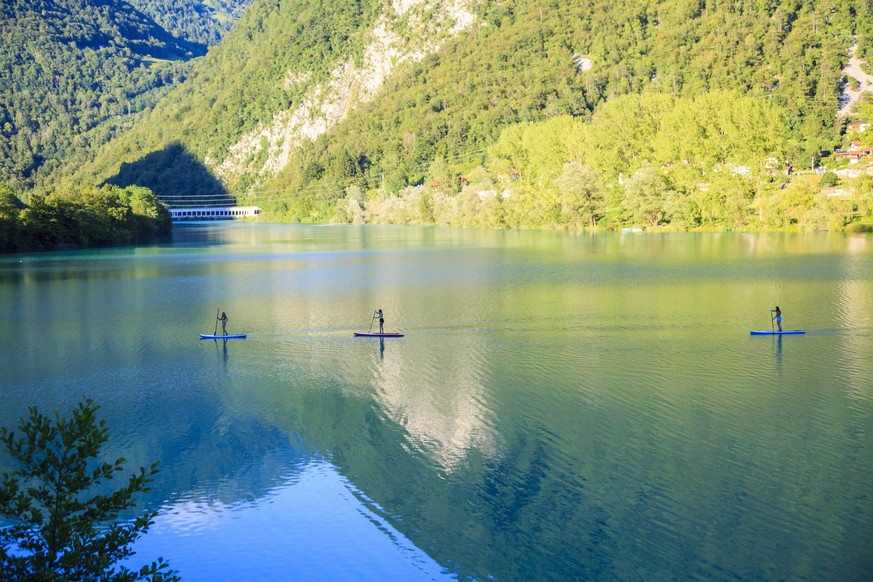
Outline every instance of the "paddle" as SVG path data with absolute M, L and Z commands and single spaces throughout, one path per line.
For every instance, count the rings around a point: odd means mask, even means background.
M 774 323 L 775 315 L 773 315 L 773 310 L 771 310 L 771 331 L 775 332 Z
M 219 316 L 220 308 L 218 308 L 216 314 L 214 330 L 213 336 L 217 335 L 217 323 L 219 319 Z
M 372 330 L 373 323 L 376 317 L 376 311 L 375 309 L 372 318 L 371 316 L 371 321 L 370 325 L 368 329 L 368 333 L 370 333 Z

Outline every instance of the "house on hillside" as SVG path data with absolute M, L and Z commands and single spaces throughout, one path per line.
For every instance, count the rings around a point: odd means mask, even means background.
M 847 130 L 859 133 L 863 133 L 866 129 L 870 127 L 870 123 L 864 120 L 859 120 L 852 122 L 847 125 Z
M 862 159 L 873 156 L 873 146 L 869 145 L 864 145 L 859 141 L 852 141 L 848 149 L 837 149 L 833 152 L 835 157 L 841 159 L 847 159 L 852 164 L 856 163 Z

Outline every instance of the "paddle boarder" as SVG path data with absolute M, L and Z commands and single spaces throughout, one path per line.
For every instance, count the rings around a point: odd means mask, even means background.
M 228 320 L 228 319 L 225 312 L 222 312 L 220 317 L 217 319 L 222 322 L 221 323 L 222 327 L 223 335 L 228 335 L 226 329 L 226 324 Z
M 378 309 L 377 313 L 379 320 L 379 326 L 380 324 L 379 332 L 380 334 L 384 333 L 384 317 L 382 309 Z
M 782 321 L 782 314 L 779 306 L 776 306 L 775 309 L 771 310 L 771 313 L 773 313 L 772 320 L 776 320 L 775 321 L 778 327 L 778 331 L 781 332 L 783 331 L 781 323 Z

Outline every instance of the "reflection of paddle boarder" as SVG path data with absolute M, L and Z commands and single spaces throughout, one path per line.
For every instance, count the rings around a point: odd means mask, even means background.
M 377 315 L 379 319 L 379 334 L 384 333 L 384 317 L 383 312 L 380 308 L 379 310 L 378 308 Z
M 782 332 L 783 331 L 781 323 L 782 321 L 782 314 L 778 305 L 770 312 L 774 314 L 771 319 L 775 321 L 778 327 L 778 331 Z
M 222 327 L 223 335 L 228 335 L 226 329 L 226 324 L 228 320 L 228 319 L 225 312 L 222 312 L 221 315 L 222 316 L 217 319 L 222 322 L 221 323 Z

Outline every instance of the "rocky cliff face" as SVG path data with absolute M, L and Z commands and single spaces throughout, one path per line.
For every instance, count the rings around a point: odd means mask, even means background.
M 849 83 L 844 84 L 840 100 L 840 105 L 839 116 L 848 116 L 852 111 L 853 105 L 860 99 L 862 94 L 866 92 L 873 92 L 873 76 L 866 73 L 863 68 L 861 59 L 856 55 L 857 47 L 857 42 L 849 49 L 849 60 L 843 71 L 844 77 L 855 79 L 858 83 L 857 89 L 853 89 Z
M 444 42 L 471 26 L 477 20 L 469 8 L 469 0 L 395 0 L 376 21 L 370 34 L 371 38 L 359 65 L 350 60 L 337 64 L 326 81 L 312 84 L 306 90 L 304 99 L 296 108 L 283 111 L 244 136 L 233 146 L 224 160 L 205 160 L 221 179 L 230 180 L 243 174 L 274 175 L 284 168 L 292 152 L 306 140 L 314 140 L 347 117 L 358 107 L 375 99 L 386 81 L 398 66 L 407 62 L 417 62 L 440 49 Z M 290 70 L 286 78 L 286 89 L 311 83 L 307 76 Z M 255 167 L 252 160 L 260 160 Z

